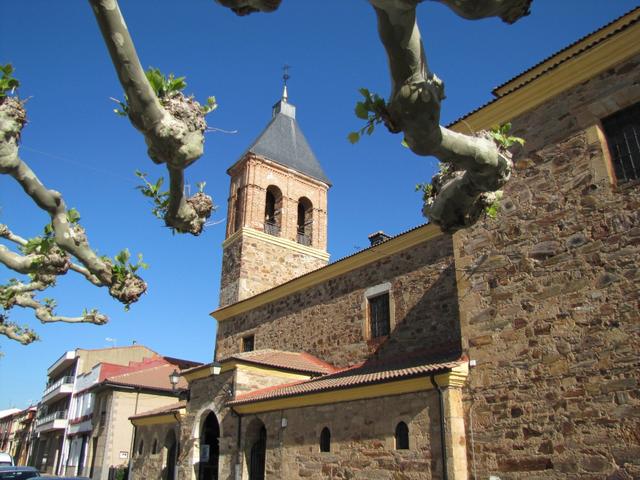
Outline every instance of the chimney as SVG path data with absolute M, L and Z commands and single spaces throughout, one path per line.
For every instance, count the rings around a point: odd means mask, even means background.
M 368 237 L 370 241 L 371 246 L 375 246 L 380 244 L 390 239 L 391 237 L 380 230 L 369 235 Z

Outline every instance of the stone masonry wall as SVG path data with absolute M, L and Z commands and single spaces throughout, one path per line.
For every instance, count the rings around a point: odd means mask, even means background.
M 131 458 L 131 470 L 129 480 L 166 479 L 166 469 L 168 460 L 169 446 L 166 442 L 170 437 L 172 430 L 175 439 L 179 438 L 179 428 L 177 423 L 162 423 L 160 424 L 139 426 L 136 431 L 136 440 L 134 451 Z M 142 440 L 143 444 L 143 452 L 139 453 L 138 448 Z M 153 450 L 153 445 L 157 441 L 157 448 L 155 452 Z
M 190 383 L 190 399 L 187 405 L 186 415 L 182 418 L 180 430 L 180 451 L 178 460 L 177 475 L 178 480 L 196 480 L 199 467 L 200 436 L 202 427 L 208 415 L 212 412 L 216 415 L 220 429 L 219 446 L 220 450 L 219 471 L 218 479 L 233 479 L 232 472 L 236 457 L 237 445 L 236 441 L 237 419 L 225 405 L 228 397 L 224 390 L 232 389 L 234 373 L 230 371 L 217 375 L 195 380 Z
M 299 251 L 256 238 L 241 235 L 224 247 L 221 279 L 220 306 L 225 306 L 255 295 L 280 284 L 326 265 L 325 260 Z
M 442 467 L 440 450 L 438 400 L 434 390 L 422 393 L 408 394 L 271 412 L 243 417 L 243 478 L 248 478 L 247 458 L 251 443 L 251 430 L 255 429 L 254 423 L 262 421 L 267 431 L 266 479 L 294 479 L 305 478 L 310 480 L 331 478 L 360 480 L 423 479 L 442 479 Z M 395 450 L 395 428 L 400 421 L 404 421 L 409 427 L 409 450 Z M 320 452 L 320 433 L 324 427 L 329 428 L 331 435 L 330 452 Z M 282 418 L 287 420 L 286 428 L 282 427 Z
M 599 126 L 599 119 L 640 100 L 639 56 L 567 91 L 533 111 L 513 119 L 514 133 L 528 140 L 523 152 L 515 158 L 516 171 L 506 188 L 499 217 L 455 234 L 455 252 L 458 275 L 463 346 L 479 366 L 471 371 L 466 392 L 467 423 L 475 432 L 468 446 L 470 471 L 483 480 L 494 474 L 502 479 L 640 479 L 640 396 L 639 391 L 640 313 L 640 186 L 636 184 L 617 189 L 610 177 L 606 148 Z
M 248 333 L 255 334 L 255 349 L 273 348 L 283 350 L 308 352 L 337 366 L 345 366 L 369 359 L 391 358 L 425 349 L 434 355 L 458 353 L 460 349 L 458 310 L 451 237 L 442 235 L 413 248 L 385 258 L 338 277 L 220 322 L 218 326 L 216 357 L 217 361 L 240 351 L 241 338 Z M 391 336 L 377 340 L 367 339 L 365 289 L 384 283 L 390 283 L 390 301 L 393 314 Z

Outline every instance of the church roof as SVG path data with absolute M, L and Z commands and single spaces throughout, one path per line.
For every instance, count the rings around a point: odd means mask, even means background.
M 393 364 L 385 363 L 369 364 L 365 363 L 340 370 L 336 372 L 307 380 L 293 382 L 283 385 L 279 385 L 256 390 L 239 395 L 236 399 L 226 404 L 230 406 L 309 394 L 399 380 L 427 374 L 446 372 L 467 362 L 464 358 L 459 360 L 442 362 L 401 362 Z
M 334 367 L 312 355 L 304 352 L 295 352 L 283 351 L 272 349 L 264 349 L 234 354 L 219 363 L 222 363 L 232 360 L 257 364 L 278 368 L 314 374 L 326 374 L 335 371 Z
M 265 157 L 274 162 L 325 183 L 330 186 L 331 184 L 310 147 L 300 127 L 295 118 L 295 107 L 284 99 L 274 105 L 272 119 L 263 131 L 244 153 L 241 158 L 250 153 Z

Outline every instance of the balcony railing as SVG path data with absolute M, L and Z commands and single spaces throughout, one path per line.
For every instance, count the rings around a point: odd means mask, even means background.
M 61 386 L 65 384 L 73 384 L 74 380 L 74 376 L 64 376 L 59 379 L 46 387 L 44 392 L 43 397 L 46 396 L 53 391 Z
M 280 226 L 278 225 L 274 222 L 269 221 L 265 221 L 264 226 L 264 232 L 270 235 L 275 236 L 280 236 Z
M 65 411 L 58 411 L 39 417 L 36 421 L 36 426 L 40 426 L 53 421 L 57 420 L 62 419 L 62 420 L 67 419 L 68 411 L 64 410 Z

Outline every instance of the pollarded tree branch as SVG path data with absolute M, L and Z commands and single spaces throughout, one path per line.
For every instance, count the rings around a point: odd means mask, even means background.
M 171 205 L 165 216 L 166 225 L 182 233 L 200 234 L 213 208 L 213 204 L 209 196 L 210 208 L 205 211 L 196 209 L 184 196 L 183 189 L 182 171 L 198 159 L 203 154 L 204 134 L 207 127 L 202 107 L 196 101 L 177 92 L 170 94 L 163 98 L 158 98 L 151 86 L 140 63 L 134 44 L 116 0 L 89 0 L 119 79 L 126 95 L 127 113 L 133 125 L 144 135 L 150 157 L 156 164 L 166 164 L 171 178 L 170 197 Z
M 71 317 L 54 315 L 53 308 L 36 300 L 32 292 L 28 292 L 16 295 L 15 300 L 15 305 L 25 308 L 32 308 L 35 312 L 35 316 L 43 323 L 61 322 L 70 323 L 91 323 L 101 325 L 108 322 L 108 317 L 94 310 L 86 311 L 82 315 L 75 317 Z
M 424 0 L 369 0 L 377 15 L 379 34 L 387 53 L 392 83 L 391 94 L 386 106 L 382 106 L 381 111 L 375 106 L 374 119 L 382 120 L 392 133 L 403 132 L 405 142 L 414 153 L 424 156 L 433 155 L 445 164 L 450 164 L 456 172 L 446 177 L 447 182 L 439 188 L 433 201 L 425 204 L 423 213 L 445 230 L 452 231 L 473 224 L 495 197 L 494 193 L 509 179 L 511 168 L 510 155 L 504 149 L 500 149 L 485 131 L 473 136 L 462 135 L 440 126 L 440 105 L 444 97 L 444 83 L 429 69 L 416 18 L 416 6 Z M 446 5 L 459 15 L 470 20 L 498 16 L 509 24 L 528 14 L 531 0 L 437 0 Z M 240 15 L 261 11 L 272 11 L 281 3 L 276 0 L 216 0 Z M 374 129 L 370 118 L 369 133 Z M 354 131 L 355 142 L 359 135 Z M 362 119 L 369 114 L 365 110 Z
M 402 131 L 407 145 L 416 155 L 433 155 L 441 161 L 451 164 L 459 173 L 452 176 L 440 190 L 432 203 L 425 206 L 424 213 L 445 230 L 454 231 L 474 223 L 492 198 L 491 192 L 499 189 L 508 180 L 511 169 L 511 162 L 508 154 L 499 148 L 485 131 L 473 136 L 462 135 L 440 126 L 440 104 L 444 97 L 444 86 L 441 80 L 429 70 L 416 18 L 416 7 L 419 0 L 370 0 L 377 15 L 379 34 L 388 56 L 392 83 L 391 95 L 387 107 L 386 126 L 393 132 Z M 527 13 L 530 0 L 442 0 L 446 4 L 463 17 L 474 19 L 497 15 L 511 23 Z
M 4 224 L 0 224 L 0 238 L 5 238 L 13 242 L 22 247 L 27 246 L 28 242 L 26 239 L 14 233 Z M 83 275 L 90 282 L 97 286 L 105 286 L 102 282 L 86 268 L 70 261 L 67 268 Z M 34 255 L 30 255 L 32 268 L 28 268 L 23 271 L 18 270 L 9 266 L 0 258 L 0 263 L 4 264 L 10 268 L 21 273 L 35 273 L 38 269 L 38 264 L 42 263 L 43 259 L 43 255 Z M 2 252 L 3 246 L 0 246 L 0 257 L 2 256 Z M 36 266 L 33 265 L 34 258 L 36 261 Z
M 55 283 L 55 276 L 36 276 L 32 282 L 24 283 L 13 280 L 7 285 L 0 286 L 0 305 L 6 312 L 16 306 L 33 309 L 37 319 L 44 323 L 58 322 L 75 323 L 93 323 L 97 325 L 102 325 L 108 322 L 109 318 L 96 310 L 84 311 L 79 317 L 69 317 L 54 314 L 55 302 L 49 298 L 41 302 L 34 297 L 36 292 L 45 290 Z M 0 319 L 0 333 L 25 345 L 37 339 L 37 336 L 33 330 L 20 327 L 14 323 L 8 321 L 6 314 L 1 314 Z
M 34 331 L 27 327 L 22 327 L 13 322 L 8 321 L 4 315 L 0 314 L 0 334 L 23 345 L 27 345 L 38 339 L 37 335 Z
M 18 155 L 18 143 L 21 131 L 26 122 L 26 114 L 22 102 L 15 97 L 0 97 L 0 174 L 7 174 L 14 178 L 37 205 L 48 213 L 51 219 L 51 229 L 55 245 L 63 251 L 79 260 L 86 270 L 98 279 L 100 284 L 108 287 L 112 296 L 127 305 L 136 301 L 146 291 L 146 283 L 139 277 L 131 273 L 125 276 L 114 274 L 114 266 L 112 262 L 97 255 L 90 247 L 83 229 L 71 220 L 61 193 L 46 188 L 31 169 Z M 17 260 L 9 254 L 5 246 L 3 257 L 10 261 Z M 52 257 L 45 253 L 44 257 Z

